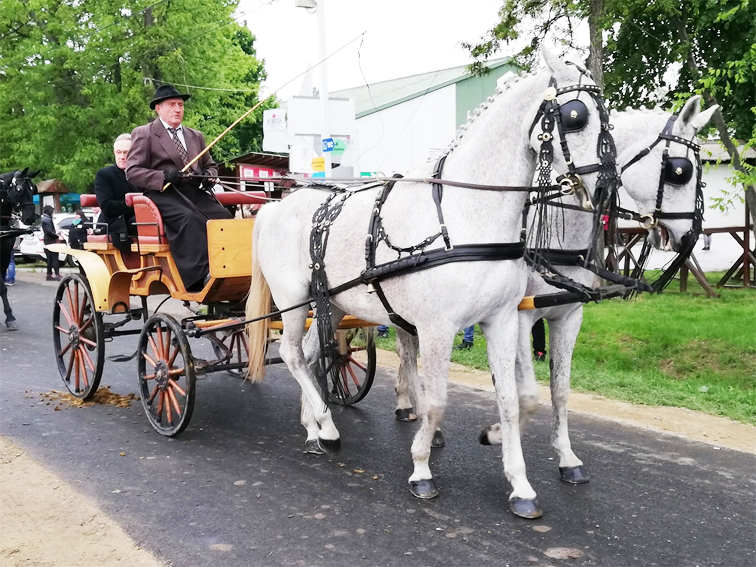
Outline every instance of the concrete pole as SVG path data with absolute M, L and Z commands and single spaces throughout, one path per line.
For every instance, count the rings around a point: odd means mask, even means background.
M 325 0 L 317 0 L 318 48 L 319 46 L 320 74 L 320 91 L 319 91 L 321 111 L 321 150 L 322 150 L 322 140 L 330 138 L 329 111 L 328 113 L 329 99 L 327 80 L 327 65 L 325 60 L 327 56 L 326 47 L 325 18 Z M 332 177 L 332 162 L 331 160 L 332 152 L 321 151 L 324 161 L 324 175 L 326 179 Z

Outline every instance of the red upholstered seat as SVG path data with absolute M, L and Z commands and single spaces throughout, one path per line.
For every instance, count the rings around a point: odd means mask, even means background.
M 109 239 L 108 235 L 105 234 L 101 235 L 92 234 L 87 236 L 87 242 L 92 243 L 108 243 Z
M 140 245 L 146 245 L 167 244 L 163 226 L 163 222 L 158 209 L 154 202 L 144 195 L 136 193 L 128 193 L 126 196 L 126 204 L 134 208 L 138 235 L 138 241 Z
M 98 203 L 97 198 L 95 194 L 81 194 L 80 197 L 80 203 L 82 207 L 99 207 Z

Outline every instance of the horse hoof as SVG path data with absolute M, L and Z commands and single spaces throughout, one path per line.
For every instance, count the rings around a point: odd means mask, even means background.
M 306 454 L 312 454 L 321 455 L 326 453 L 320 446 L 317 440 L 308 440 L 305 444 L 305 448 L 303 452 Z
M 434 434 L 431 444 L 431 448 L 441 448 L 445 446 L 446 442 L 441 431 L 437 430 Z
M 491 428 L 487 427 L 480 432 L 479 437 L 478 439 L 480 444 L 485 445 L 493 445 L 490 441 L 488 436 L 490 429 Z
M 18 324 L 14 321 L 6 321 L 6 326 L 9 331 L 15 331 L 19 329 Z
M 415 497 L 423 499 L 429 499 L 437 497 L 439 495 L 439 491 L 436 486 L 435 482 L 432 478 L 430 479 L 409 482 L 411 492 Z
M 330 454 L 336 454 L 340 452 L 341 448 L 341 444 L 340 437 L 334 440 L 330 440 L 319 438 L 318 442 L 321 449 Z
M 572 484 L 582 484 L 587 483 L 589 479 L 586 474 L 583 466 L 569 467 L 559 467 L 560 479 L 564 482 Z
M 396 420 L 406 422 L 417 421 L 417 416 L 412 411 L 412 407 L 404 409 L 399 409 L 395 410 Z
M 517 516 L 527 519 L 536 519 L 541 517 L 543 513 L 538 504 L 537 499 L 524 499 L 517 497 L 509 499 L 510 509 Z

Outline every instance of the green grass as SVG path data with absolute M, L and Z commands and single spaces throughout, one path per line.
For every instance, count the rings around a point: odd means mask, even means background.
M 688 294 L 677 293 L 678 285 L 675 281 L 663 294 L 653 296 L 645 294 L 631 301 L 612 300 L 585 306 L 583 325 L 573 357 L 572 390 L 599 394 L 606 397 L 646 405 L 683 407 L 756 425 L 756 289 L 720 289 L 721 297 L 709 299 L 699 293 L 701 289 L 695 281 L 689 281 Z M 453 362 L 488 371 L 485 339 L 477 326 L 473 350 L 452 352 Z M 548 382 L 548 363 L 535 363 L 538 381 Z M 394 349 L 392 332 L 391 339 L 378 339 L 379 348 Z M 706 275 L 713 284 L 721 278 L 722 273 L 712 273 Z M 454 343 L 462 342 L 459 334 Z

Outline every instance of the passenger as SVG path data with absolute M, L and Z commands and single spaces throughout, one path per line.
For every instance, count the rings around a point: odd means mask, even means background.
M 71 228 L 69 230 L 68 237 L 69 247 L 76 249 L 83 249 L 83 243 L 87 242 L 88 235 L 92 233 L 91 220 L 87 218 L 81 209 L 77 209 L 74 213 L 74 217 Z
M 205 139 L 201 132 L 181 125 L 184 115 L 184 103 L 191 95 L 179 93 L 172 85 L 165 84 L 159 87 L 149 106 L 157 112 L 158 119 L 149 124 L 138 127 L 132 132 L 132 145 L 127 159 L 126 176 L 130 182 L 144 190 L 144 194 L 156 204 L 160 212 L 173 257 L 187 291 L 201 291 L 209 278 L 209 267 L 206 223 L 208 219 L 228 219 L 233 217 L 212 195 L 201 188 L 203 182 L 210 189 L 213 184 L 210 180 L 218 175 L 217 167 L 209 153 L 205 153 L 186 173 L 179 171 L 205 148 Z M 194 174 L 203 177 L 192 177 L 186 174 Z
M 94 189 L 101 212 L 96 223 L 107 223 L 107 231 L 111 238 L 112 244 L 123 253 L 129 253 L 131 241 L 130 236 L 136 236 L 134 209 L 126 204 L 125 197 L 127 193 L 139 192 L 136 187 L 127 181 L 125 173 L 126 161 L 131 143 L 131 135 L 127 133 L 118 136 L 114 142 L 113 151 L 115 159 L 115 164 L 101 169 L 96 173 Z M 98 232 L 103 232 L 100 226 Z

